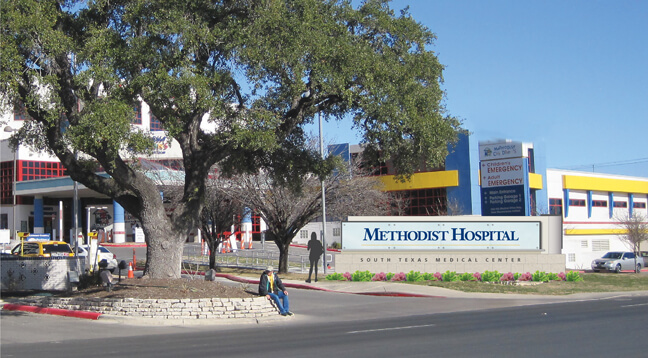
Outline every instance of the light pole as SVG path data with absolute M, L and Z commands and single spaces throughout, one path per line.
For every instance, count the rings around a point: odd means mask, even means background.
M 11 234 L 12 239 L 16 239 L 17 235 L 16 224 L 16 207 L 17 203 L 16 196 L 16 191 L 17 169 L 17 155 L 18 147 L 12 149 L 13 157 L 13 166 L 12 175 L 13 173 L 12 182 L 12 236 Z M 4 126 L 4 132 L 12 133 L 16 130 L 10 126 Z
M 321 179 L 322 201 L 322 219 L 323 229 L 322 233 L 323 259 L 323 272 L 325 276 L 327 274 L 326 251 L 327 253 L 326 238 L 326 208 L 325 199 L 326 201 L 325 192 L 325 182 L 323 178 Z M 323 160 L 325 158 L 324 154 L 323 135 L 321 113 L 318 113 L 319 122 L 320 152 Z

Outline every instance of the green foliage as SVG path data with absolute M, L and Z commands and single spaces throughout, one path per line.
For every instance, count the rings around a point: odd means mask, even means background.
M 337 249 L 341 249 L 341 244 L 339 242 L 335 241 L 331 244 L 330 243 L 330 248 Z
M 478 279 L 474 276 L 475 275 L 468 272 L 465 272 L 459 276 L 459 280 L 462 281 L 475 281 Z
M 394 273 L 387 273 L 386 275 L 386 279 L 387 281 L 391 281 L 392 279 L 395 275 Z
M 357 271 L 352 274 L 352 281 L 363 282 L 371 281 L 371 280 L 374 275 L 369 271 Z
M 346 280 L 342 273 L 331 273 L 326 276 L 326 280 L 333 281 L 344 281 Z
M 294 182 L 302 174 L 328 175 L 333 171 L 335 159 L 323 159 L 304 146 L 308 138 L 304 128 L 321 114 L 333 121 L 351 117 L 365 144 L 364 158 L 377 160 L 379 154 L 390 159 L 400 174 L 412 173 L 424 163 L 432 167 L 442 163 L 461 130 L 461 122 L 445 112 L 441 84 L 443 67 L 431 47 L 436 36 L 406 11 L 396 14 L 385 1 L 352 2 L 299 0 L 281 1 L 119 1 L 57 2 L 22 0 L 2 2 L 0 19 L 3 36 L 0 57 L 0 100 L 3 104 L 24 103 L 32 120 L 15 136 L 38 150 L 50 150 L 62 160 L 71 176 L 94 191 L 114 199 L 151 230 L 162 231 L 152 239 L 155 246 L 173 236 L 170 252 L 184 243 L 179 238 L 199 225 L 205 181 L 214 165 L 219 165 L 219 173 L 256 172 L 262 168 L 278 179 Z M 186 171 L 185 184 L 175 211 L 170 217 L 158 214 L 165 211 L 154 181 L 129 164 L 132 156 L 151 153 L 156 148 L 149 133 L 132 130 L 133 109 L 142 99 L 170 137 L 178 141 Z M 165 250 L 151 250 L 146 273 L 154 277 L 180 276 L 180 262 Z M 90 166 L 79 165 L 80 160 L 96 161 L 111 177 L 99 177 Z M 279 263 L 285 263 L 285 250 Z
M 428 281 L 434 280 L 435 279 L 433 274 L 431 273 L 424 273 L 422 274 L 423 280 Z
M 413 282 L 417 282 L 424 281 L 424 278 L 419 271 L 415 272 L 413 270 L 406 274 L 406 281 Z
M 460 279 L 456 272 L 452 271 L 446 271 L 446 272 L 442 274 L 442 280 L 445 282 L 452 282 L 459 281 Z
M 583 281 L 583 279 L 577 271 L 570 271 L 566 273 L 566 278 L 565 280 L 569 282 L 578 282 Z
M 537 282 L 545 282 L 550 280 L 549 274 L 548 276 L 547 273 L 539 271 L 536 271 L 536 272 L 532 274 L 532 281 Z
M 497 271 L 491 271 L 485 270 L 481 275 L 482 281 L 485 282 L 498 282 L 502 276 L 502 274 Z
M 547 273 L 546 276 L 549 282 L 550 281 L 562 281 L 562 279 L 558 274 L 554 273 Z

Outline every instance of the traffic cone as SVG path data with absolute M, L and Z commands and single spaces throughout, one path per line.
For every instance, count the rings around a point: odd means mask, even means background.
M 249 243 L 248 249 L 252 249 L 252 240 L 250 240 Z
M 133 270 L 132 263 L 129 262 L 129 265 L 128 276 L 126 277 L 130 278 L 134 278 L 134 274 Z

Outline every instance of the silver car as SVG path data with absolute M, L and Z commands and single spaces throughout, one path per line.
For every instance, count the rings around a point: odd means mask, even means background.
M 636 261 L 634 252 L 607 252 L 603 257 L 593 260 L 591 265 L 593 272 L 598 272 L 601 270 L 613 271 L 617 273 L 626 270 L 635 271 L 635 263 L 637 272 L 640 271 L 644 264 L 643 257 L 637 257 Z

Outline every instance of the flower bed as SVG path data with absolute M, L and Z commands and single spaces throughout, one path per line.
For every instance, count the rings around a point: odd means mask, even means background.
M 343 274 L 339 273 L 330 274 L 326 276 L 326 280 L 355 281 L 403 281 L 410 282 L 433 281 L 453 282 L 460 281 L 468 281 L 500 283 L 538 282 L 561 281 L 583 281 L 578 271 L 561 272 L 557 274 L 537 271 L 533 274 L 529 272 L 523 273 L 501 273 L 497 271 L 489 271 L 459 274 L 453 271 L 447 271 L 444 273 L 437 272 L 433 274 L 429 273 L 423 273 L 416 271 L 411 271 L 407 274 L 402 272 L 398 273 L 388 273 L 380 272 L 375 274 L 368 271 L 357 271 L 352 274 L 348 272 Z

